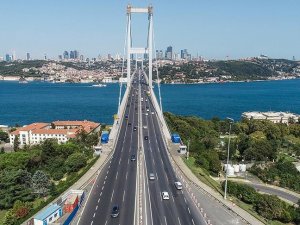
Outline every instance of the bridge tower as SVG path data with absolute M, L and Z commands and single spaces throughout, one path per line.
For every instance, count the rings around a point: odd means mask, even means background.
M 146 8 L 137 8 L 133 7 L 129 4 L 127 7 L 127 42 L 126 40 L 127 46 L 127 86 L 128 88 L 131 84 L 131 60 L 132 60 L 131 56 L 134 54 L 148 54 L 149 66 L 149 87 L 152 88 L 152 71 L 153 49 L 153 8 L 151 5 Z M 132 47 L 131 23 L 131 15 L 134 13 L 141 13 L 148 14 L 148 35 L 147 46 L 145 47 Z

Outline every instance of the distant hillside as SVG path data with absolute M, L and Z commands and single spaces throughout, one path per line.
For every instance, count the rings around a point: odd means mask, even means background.
M 160 68 L 160 75 L 166 83 L 170 82 L 175 80 L 185 82 L 190 82 L 196 79 L 201 79 L 205 80 L 212 77 L 219 78 L 219 80 L 237 80 L 235 81 L 244 80 L 265 80 L 271 77 L 288 76 L 300 76 L 300 66 L 299 62 L 292 61 L 283 59 L 262 59 L 252 58 L 251 60 L 239 61 L 240 60 L 219 61 L 197 62 L 196 61 L 184 62 L 180 64 L 169 64 L 165 65 Z

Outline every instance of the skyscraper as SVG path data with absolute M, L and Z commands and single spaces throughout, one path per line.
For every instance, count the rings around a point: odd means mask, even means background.
M 74 51 L 74 59 L 79 59 L 79 51 L 75 50 Z
M 187 49 L 183 49 L 182 51 L 181 49 L 181 59 L 187 59 L 188 55 L 188 53 Z
M 58 55 L 59 62 L 60 61 L 63 59 L 62 55 Z
M 70 51 L 70 59 L 75 59 L 75 55 L 74 51 Z
M 6 54 L 5 57 L 5 61 L 10 62 L 11 60 L 11 56 L 8 54 Z
M 26 56 L 26 60 L 30 60 L 31 59 L 30 54 L 31 53 L 27 53 Z
M 69 59 L 69 55 L 68 51 L 64 51 L 63 56 L 64 59 Z
M 172 60 L 173 54 L 173 50 L 172 46 L 168 46 L 165 54 L 165 58 L 171 60 Z

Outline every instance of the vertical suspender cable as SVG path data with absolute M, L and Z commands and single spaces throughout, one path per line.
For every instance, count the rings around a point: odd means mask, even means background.
M 123 53 L 122 62 L 121 74 L 121 78 L 123 78 L 124 71 L 125 61 L 125 54 L 127 41 L 125 40 L 127 40 L 126 36 L 127 38 L 127 34 L 128 30 L 126 25 L 126 31 L 124 43 Z M 122 82 L 118 82 L 120 83 L 119 97 L 118 110 L 118 116 L 120 116 L 120 107 L 121 103 L 122 89 Z M 129 22 L 129 18 L 127 22 L 128 24 Z M 120 80 L 122 81 L 122 79 Z
M 159 98 L 161 113 L 163 117 L 162 101 L 161 97 L 160 84 L 159 74 L 158 69 L 158 65 L 157 61 L 156 52 L 155 40 L 154 29 L 153 30 L 153 35 L 152 39 L 153 37 L 154 53 L 155 63 L 157 78 L 158 91 L 159 95 Z

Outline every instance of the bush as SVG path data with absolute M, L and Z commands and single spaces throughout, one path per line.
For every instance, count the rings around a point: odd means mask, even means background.
M 66 170 L 68 173 L 80 171 L 79 170 L 86 165 L 86 157 L 81 153 L 74 153 L 68 157 L 65 163 Z

